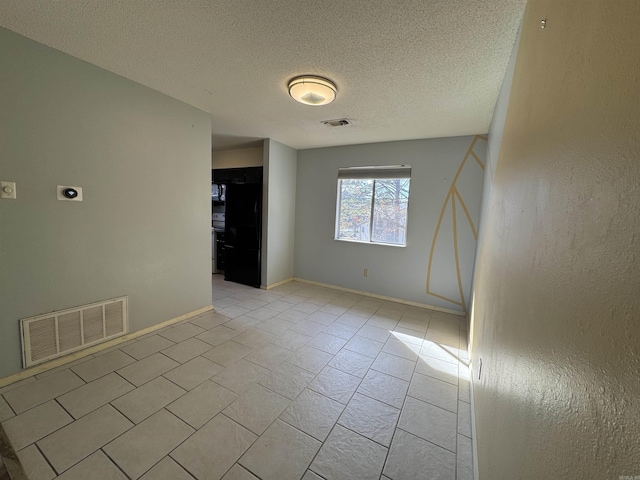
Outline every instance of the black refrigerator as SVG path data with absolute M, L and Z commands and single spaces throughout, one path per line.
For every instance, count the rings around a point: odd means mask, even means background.
M 256 287 L 260 287 L 261 281 L 261 240 L 262 228 L 261 224 L 262 208 L 262 183 L 228 183 L 226 187 L 225 254 L 225 280 L 231 281 Z

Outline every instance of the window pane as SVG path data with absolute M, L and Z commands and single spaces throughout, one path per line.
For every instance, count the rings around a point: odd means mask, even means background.
M 375 180 L 375 193 L 372 241 L 393 244 L 405 244 L 407 211 L 410 179 L 384 179 L 386 180 Z
M 369 237 L 371 208 L 371 200 L 373 192 L 373 185 L 374 181 L 370 179 L 347 179 L 339 181 L 340 195 L 340 203 L 339 220 L 337 236 L 338 239 L 344 239 L 364 241 L 369 241 Z

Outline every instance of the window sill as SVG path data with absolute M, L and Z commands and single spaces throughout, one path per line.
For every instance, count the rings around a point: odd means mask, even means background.
M 378 242 L 374 242 L 354 240 L 334 238 L 334 241 L 355 244 L 366 245 L 383 246 L 399 248 L 406 248 L 406 244 L 401 245 L 399 244 L 393 244 Z

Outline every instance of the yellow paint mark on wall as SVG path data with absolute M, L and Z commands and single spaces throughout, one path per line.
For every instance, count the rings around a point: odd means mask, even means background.
M 426 289 L 426 293 L 460 306 L 466 310 L 466 305 L 459 261 L 457 224 L 456 211 L 456 198 L 464 212 L 474 237 L 477 241 L 477 231 L 467 207 L 456 185 L 458 179 L 467 161 L 471 156 L 484 171 L 485 165 L 475 153 L 473 148 L 478 140 L 482 140 L 486 142 L 488 140 L 486 135 L 476 135 L 472 141 L 457 170 L 453 180 L 445 198 L 437 224 L 430 250 L 427 274 Z M 455 264 L 460 299 L 456 300 L 433 292 L 431 288 L 431 281 L 432 267 L 436 242 L 440 233 L 441 224 L 449 202 L 451 202 L 451 211 L 453 226 L 453 240 Z

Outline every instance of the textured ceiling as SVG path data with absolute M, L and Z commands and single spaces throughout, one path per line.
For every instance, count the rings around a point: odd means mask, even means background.
M 23 35 L 121 75 L 211 113 L 214 148 L 224 148 L 269 137 L 298 149 L 325 146 L 486 133 L 526 1 L 522 0 L 312 0 L 48 0 L 3 0 L 0 4 L 0 25 Z M 333 79 L 339 88 L 335 102 L 319 108 L 298 104 L 287 95 L 286 82 L 298 74 L 315 74 Z M 344 117 L 354 122 L 350 126 L 335 128 L 323 126 L 319 121 Z

